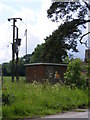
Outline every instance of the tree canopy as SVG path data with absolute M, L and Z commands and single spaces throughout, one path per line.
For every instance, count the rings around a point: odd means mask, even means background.
M 65 58 L 67 55 L 67 50 L 68 52 L 71 48 L 73 50 L 71 51 L 77 52 L 78 50 L 76 48 L 76 43 L 75 38 L 79 37 L 78 36 L 77 33 L 76 35 L 77 29 L 76 32 L 72 34 L 72 38 L 71 40 L 70 36 L 72 32 L 68 31 L 69 28 L 70 30 L 73 26 L 70 25 L 72 24 L 67 24 L 67 23 L 63 25 L 62 25 L 56 30 L 51 34 L 53 35 L 51 35 L 45 39 L 45 45 L 43 53 L 43 58 L 45 62 L 53 62 L 62 63 Z M 66 29 L 64 28 L 66 25 Z M 74 28 L 73 31 L 75 30 Z M 69 39 L 69 43 L 68 41 Z
M 28 54 L 20 58 L 19 59 L 19 65 L 18 69 L 20 77 L 21 76 L 25 76 L 25 66 L 24 65 L 29 63 L 31 58 L 31 54 Z M 4 76 L 11 76 L 12 74 L 12 61 L 9 61 L 9 63 L 3 63 L 2 66 L 2 72 Z M 16 70 L 16 65 L 15 64 L 15 69 Z M 15 71 L 15 76 L 16 74 L 16 72 L 17 71 Z M 16 60 L 15 59 L 15 61 L 16 61 Z
M 73 25 L 72 29 L 68 29 L 68 32 L 72 32 L 70 37 L 72 37 L 73 31 L 74 33 L 76 29 L 77 30 L 76 35 L 77 35 L 79 31 L 79 34 L 77 38 L 80 37 L 81 33 L 82 35 L 82 29 L 81 31 L 80 26 L 83 26 L 83 28 L 87 28 L 85 26 L 86 23 L 90 22 L 90 20 L 88 18 L 88 13 L 90 10 L 90 3 L 86 0 L 84 0 L 80 2 L 53 2 L 49 9 L 47 10 L 47 14 L 48 18 L 52 20 L 53 22 L 57 22 L 62 21 L 62 23 L 63 25 L 67 23 L 67 24 L 71 24 L 72 27 Z M 80 38 L 79 38 L 81 43 L 82 43 Z M 74 28 L 74 32 L 73 30 Z M 66 30 L 66 27 L 65 28 Z
M 46 44 L 40 44 L 42 45 L 37 45 L 37 46 L 32 54 L 32 56 L 30 60 L 30 63 L 43 62 L 43 55 L 44 45 Z
M 53 2 L 49 9 L 47 11 L 47 17 L 53 21 L 54 22 L 60 22 L 60 25 L 57 30 L 53 31 L 52 34 L 45 38 L 45 43 L 41 45 L 37 46 L 37 47 L 33 53 L 32 55 L 31 62 L 51 62 L 62 63 L 64 60 L 68 55 L 68 51 L 72 50 L 72 52 L 78 52 L 77 45 L 77 44 L 79 40 L 82 45 L 82 41 L 81 41 L 84 36 L 88 34 L 89 33 L 84 33 L 86 34 L 82 35 L 82 26 L 84 30 L 86 27 L 86 23 L 90 22 L 90 20 L 88 18 L 88 11 L 90 10 L 90 6 L 88 2 L 86 1 L 82 1 L 84 2 Z
M 56 21 L 56 22 L 62 19 L 64 21 L 70 21 L 74 19 L 78 19 L 77 18 L 81 20 L 84 19 L 86 19 L 86 17 L 88 13 L 88 12 L 90 9 L 90 3 L 87 2 L 83 0 L 82 2 L 53 2 L 49 9 L 47 11 L 47 15 L 48 13 L 47 17 L 52 19 L 52 21 Z

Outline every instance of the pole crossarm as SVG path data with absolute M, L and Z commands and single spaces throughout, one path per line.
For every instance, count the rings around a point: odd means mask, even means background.
M 22 21 L 22 18 L 8 18 L 8 21 L 16 19 L 14 20 L 19 19 Z

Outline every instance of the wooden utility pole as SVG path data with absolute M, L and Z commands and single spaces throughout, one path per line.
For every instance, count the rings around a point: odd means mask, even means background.
M 18 71 L 19 67 L 19 60 L 18 56 L 19 52 L 18 46 L 22 45 L 21 44 L 21 40 L 22 39 L 18 38 L 18 29 L 15 25 L 17 31 L 16 34 L 17 32 L 16 37 L 15 41 L 16 39 L 15 43 L 15 47 L 16 59 L 16 80 L 18 83 L 19 79 L 19 69 Z
M 19 81 L 19 77 L 18 68 L 18 60 L 19 62 L 18 55 L 18 49 L 16 52 L 16 81 Z M 16 42 L 17 44 L 18 40 L 18 28 L 16 26 L 17 31 Z
M 14 20 L 13 21 L 13 37 L 12 50 L 12 82 L 14 82 L 15 69 L 15 58 L 14 60 L 15 56 L 15 22 L 17 22 L 17 19 L 22 20 L 21 18 L 9 18 L 8 21 Z

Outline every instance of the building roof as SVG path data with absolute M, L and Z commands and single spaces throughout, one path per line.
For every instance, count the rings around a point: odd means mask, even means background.
M 67 66 L 67 64 L 63 64 L 53 63 L 33 63 L 29 64 L 25 64 L 25 66 L 35 66 L 42 65 L 55 66 Z

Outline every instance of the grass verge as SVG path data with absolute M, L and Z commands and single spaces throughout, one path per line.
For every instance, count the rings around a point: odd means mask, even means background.
M 77 88 L 70 89 L 72 88 L 63 85 L 62 87 L 60 84 L 51 85 L 53 84 L 45 83 L 43 84 L 35 82 L 31 83 L 25 83 L 25 78 L 20 78 L 20 80 L 21 81 L 12 83 L 10 78 L 9 77 L 7 78 L 8 77 L 4 78 L 4 81 L 2 89 L 3 97 L 3 104 L 2 108 L 3 118 L 28 118 L 39 117 L 52 114 L 56 114 L 56 113 L 65 111 L 70 109 L 77 108 L 80 106 L 87 106 L 88 104 L 88 91 L 87 89 L 81 90 Z

